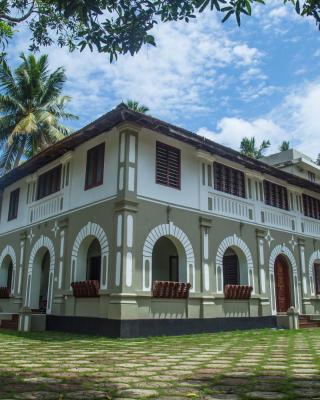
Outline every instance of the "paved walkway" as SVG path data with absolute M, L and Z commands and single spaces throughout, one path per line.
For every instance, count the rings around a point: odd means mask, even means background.
M 124 341 L 90 337 L 48 333 L 23 335 L 16 333 L 0 332 L 0 399 L 74 399 L 78 400 L 93 399 L 140 399 L 149 398 L 166 400 L 195 399 L 320 399 L 320 329 L 295 331 L 277 331 L 271 330 L 238 332 L 180 337 L 156 338 Z

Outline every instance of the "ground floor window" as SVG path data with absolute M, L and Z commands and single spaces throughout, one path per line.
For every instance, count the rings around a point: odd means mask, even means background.
M 237 255 L 233 249 L 232 248 L 228 248 L 225 253 L 223 259 L 223 270 L 224 286 L 229 285 L 240 285 L 240 277 L 239 260 Z

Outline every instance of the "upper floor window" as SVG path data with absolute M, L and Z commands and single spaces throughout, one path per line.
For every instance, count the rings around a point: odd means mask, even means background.
M 264 181 L 264 189 L 265 203 L 271 206 L 287 210 L 289 209 L 288 198 L 288 194 L 287 189 L 283 186 L 273 183 L 269 181 Z
M 18 188 L 14 190 L 10 193 L 9 209 L 8 214 L 8 221 L 12 220 L 16 218 L 17 218 L 18 212 L 19 199 L 20 189 Z
M 320 219 L 320 200 L 314 198 L 310 196 L 303 194 L 303 205 L 304 215 L 312 218 L 319 219 Z
M 86 174 L 85 179 L 85 190 L 98 186 L 103 184 L 104 166 L 105 145 L 106 144 L 102 143 L 88 150 L 87 153 Z
M 181 185 L 181 154 L 180 149 L 171 146 L 157 141 L 156 146 L 156 183 L 168 186 L 173 188 L 180 189 Z
M 245 177 L 243 172 L 216 162 L 214 165 L 214 185 L 215 189 L 227 193 L 232 194 L 232 195 L 245 198 Z
M 314 173 L 310 171 L 308 171 L 308 178 L 311 182 L 315 182 L 316 178 Z
M 61 164 L 56 167 L 46 172 L 39 176 L 38 181 L 37 196 L 37 200 L 41 199 L 54 193 L 59 191 L 60 190 L 61 180 Z
M 315 280 L 315 282 L 316 294 L 320 294 L 320 264 L 314 264 Z

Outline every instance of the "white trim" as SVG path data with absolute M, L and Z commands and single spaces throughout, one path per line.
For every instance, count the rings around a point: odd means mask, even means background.
M 275 226 L 271 226 L 257 222 L 249 220 L 237 219 L 237 218 L 219 214 L 212 211 L 208 211 L 205 209 L 183 206 L 173 202 L 170 202 L 169 205 L 178 209 L 183 210 L 187 210 L 191 212 L 199 214 L 199 210 L 203 215 L 213 216 L 220 219 L 240 222 L 255 228 L 260 227 L 285 234 L 298 234 L 305 237 L 314 239 L 314 235 L 311 234 L 309 235 L 303 232 L 289 231 L 280 228 Z M 168 205 L 168 202 L 164 201 L 156 200 L 147 196 L 137 195 L 137 199 L 145 200 L 157 204 Z M 258 205 L 267 206 L 265 203 L 258 201 L 251 201 Z M 223 195 L 227 195 L 224 192 Z M 238 198 L 235 195 L 234 198 Z
M 43 247 L 47 248 L 49 252 L 50 256 L 50 262 L 48 283 L 47 306 L 47 313 L 51 313 L 52 306 L 53 288 L 54 275 L 55 265 L 55 251 L 54 246 L 52 240 L 48 237 L 42 235 L 36 242 L 33 247 L 30 254 L 29 261 L 27 279 L 28 284 L 27 285 L 26 296 L 25 301 L 25 305 L 30 306 L 32 287 L 32 277 L 35 258 L 39 250 Z
M 126 285 L 127 287 L 131 287 L 132 285 L 133 265 L 133 258 L 132 253 L 130 250 L 126 255 Z
M 127 246 L 128 248 L 132 248 L 133 244 L 133 217 L 130 213 L 128 216 L 127 214 Z
M 2 250 L 0 257 L 0 268 L 2 268 L 2 265 L 4 260 L 6 256 L 10 256 L 10 257 L 12 261 L 12 275 L 11 286 L 10 290 L 12 295 L 14 294 L 15 285 L 16 269 L 16 255 L 14 250 L 12 246 L 8 245 Z
M 311 295 L 315 295 L 315 288 L 314 269 L 314 264 L 316 260 L 319 260 L 320 262 L 320 250 L 317 250 L 312 253 L 309 259 L 309 279 L 310 289 Z
M 136 161 L 136 136 L 132 135 L 130 135 L 129 138 L 129 162 L 134 164 Z
M 187 279 L 191 284 L 191 291 L 194 292 L 195 290 L 195 260 L 193 248 L 189 239 L 185 233 L 178 227 L 171 222 L 170 223 L 159 225 L 151 230 L 148 235 L 144 243 L 143 250 L 143 279 L 142 286 L 144 291 L 150 291 L 152 282 L 152 255 L 154 246 L 158 239 L 164 236 L 169 237 L 173 237 L 179 241 L 183 247 L 185 252 L 186 258 Z M 150 278 L 146 283 L 146 277 Z
M 223 293 L 223 257 L 226 251 L 230 247 L 239 247 L 245 256 L 248 270 L 248 283 L 253 289 L 253 293 L 255 293 L 254 273 L 253 266 L 253 261 L 251 253 L 246 243 L 240 238 L 235 234 L 234 235 L 226 237 L 221 243 L 218 248 L 216 258 L 216 278 L 217 282 L 216 283 L 217 293 Z
M 284 244 L 275 246 L 270 255 L 269 265 L 270 288 L 272 313 L 274 316 L 277 312 L 276 305 L 275 278 L 274 273 L 274 267 L 276 258 L 280 255 L 285 255 L 289 260 L 291 265 L 292 273 L 292 286 L 294 297 L 294 306 L 297 308 L 298 312 L 301 312 L 300 307 L 300 300 L 298 278 L 298 274 L 297 265 L 293 254 L 288 247 Z
M 108 266 L 109 250 L 109 246 L 107 236 L 105 232 L 101 226 L 97 224 L 92 222 L 88 222 L 79 232 L 74 242 L 72 250 L 71 261 L 71 266 L 73 266 L 71 275 L 70 276 L 70 283 L 76 280 L 77 265 L 78 257 L 78 253 L 83 240 L 89 236 L 93 236 L 99 241 L 101 250 L 101 271 L 102 273 L 104 264 L 105 266 L 105 277 L 101 272 L 101 284 L 101 289 L 106 289 L 108 282 Z
M 41 223 L 43 223 L 51 221 L 56 219 L 57 217 L 60 218 L 65 215 L 69 215 L 81 210 L 86 209 L 99 204 L 105 203 L 106 201 L 110 201 L 117 198 L 117 195 L 112 195 L 110 196 L 105 198 L 101 200 L 94 201 L 94 202 L 71 209 L 64 211 L 56 215 L 52 216 L 51 216 L 46 219 L 41 220 Z M 33 223 L 23 224 L 23 223 L 18 227 L 8 231 L 0 233 L 0 238 L 9 234 L 10 233 L 18 232 L 21 231 L 21 227 L 28 228 L 28 229 L 39 225 L 39 221 Z M 69 185 L 69 186 L 71 187 L 70 183 Z

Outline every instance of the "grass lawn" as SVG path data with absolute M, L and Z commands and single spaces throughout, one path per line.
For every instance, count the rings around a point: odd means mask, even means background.
M 181 337 L 163 337 L 146 339 L 120 340 L 49 332 L 24 334 L 23 333 L 0 331 L 0 399 L 133 399 L 153 398 L 158 399 L 232 399 L 320 399 L 320 329 L 307 329 L 298 331 L 261 330 L 187 336 Z

